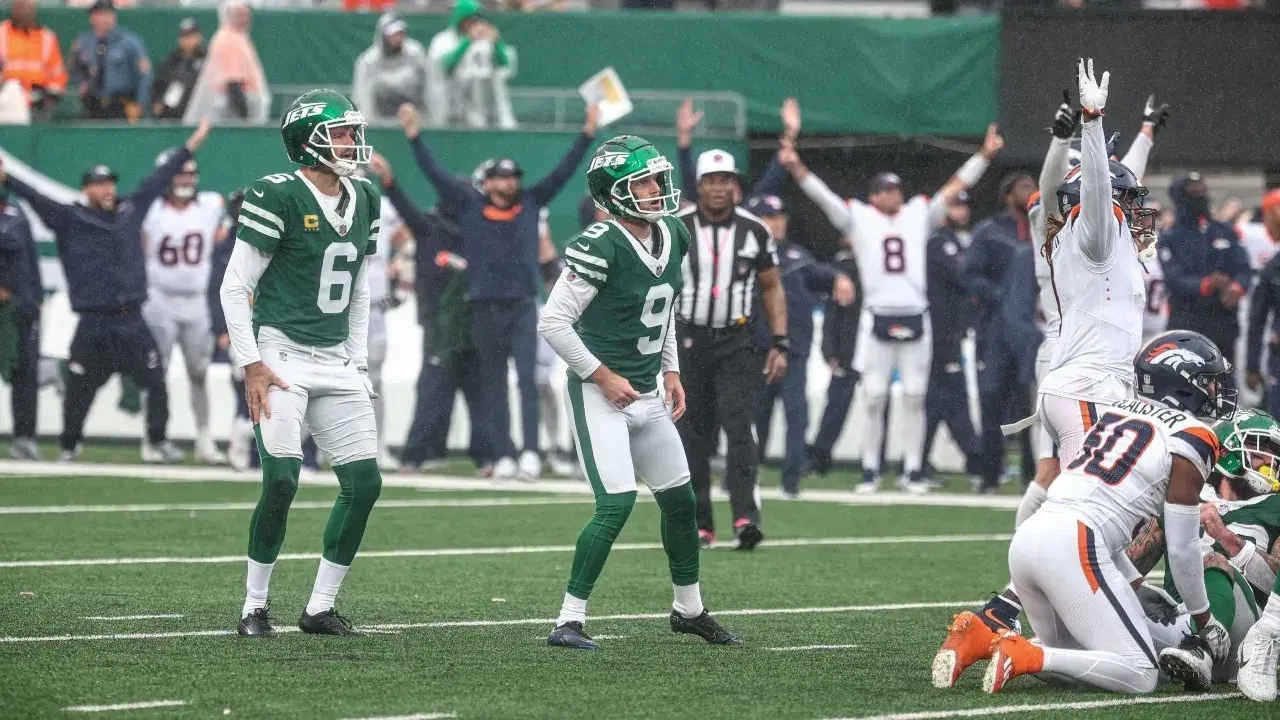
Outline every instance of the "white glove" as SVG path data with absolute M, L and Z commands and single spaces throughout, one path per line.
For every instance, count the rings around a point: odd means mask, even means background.
M 376 399 L 380 396 L 375 392 L 373 383 L 366 367 L 357 367 L 357 370 L 361 378 L 365 390 L 370 398 L 371 399 Z
M 1080 59 L 1078 72 L 1079 78 L 1079 96 L 1081 105 L 1085 112 L 1095 116 L 1100 115 L 1105 107 L 1108 94 L 1109 80 L 1109 72 L 1104 72 L 1100 84 L 1095 78 L 1092 59 Z
M 1224 663 L 1230 658 L 1232 641 L 1228 630 L 1215 618 L 1211 618 L 1209 622 L 1205 627 L 1196 630 L 1196 635 L 1206 642 L 1215 666 L 1219 666 Z M 1192 628 L 1196 624 L 1193 619 Z

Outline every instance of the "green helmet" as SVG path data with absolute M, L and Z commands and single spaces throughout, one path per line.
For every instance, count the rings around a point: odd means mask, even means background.
M 674 188 L 672 177 L 673 165 L 650 142 L 638 136 L 621 135 L 604 142 L 592 156 L 587 173 L 588 189 L 597 206 L 617 217 L 628 216 L 645 220 L 654 220 L 674 213 L 679 207 L 680 191 Z M 632 183 L 654 175 L 659 187 L 659 195 L 639 200 L 632 194 Z M 640 202 L 658 204 L 658 209 L 641 209 Z
M 1268 413 L 1257 410 L 1238 410 L 1231 419 L 1219 422 L 1213 428 L 1221 447 L 1214 470 L 1223 476 L 1241 480 L 1257 494 L 1263 494 L 1280 492 L 1280 424 Z
M 365 144 L 366 120 L 346 96 L 333 90 L 321 89 L 305 93 L 292 102 L 285 111 L 281 124 L 281 133 L 289 159 L 305 167 L 325 166 L 340 176 L 352 176 L 361 165 L 369 164 L 372 154 L 372 146 Z M 331 131 L 339 127 L 351 127 L 354 146 L 346 145 L 334 146 Z M 349 159 L 335 155 L 335 148 L 353 147 L 353 155 Z

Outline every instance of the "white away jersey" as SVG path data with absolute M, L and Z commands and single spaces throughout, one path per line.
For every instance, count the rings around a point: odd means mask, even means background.
M 1028 213 L 1030 232 L 1035 253 L 1035 272 L 1038 289 L 1038 301 L 1044 321 L 1042 330 L 1046 342 L 1055 339 L 1060 335 L 1061 317 L 1058 306 L 1058 299 L 1054 292 L 1052 271 L 1043 250 L 1046 240 L 1046 211 L 1040 194 L 1036 193 L 1030 204 Z
M 379 231 L 376 240 L 376 253 L 366 256 L 366 276 L 369 284 L 371 306 L 376 312 L 381 301 L 387 297 L 391 290 L 390 285 L 388 263 L 394 252 L 392 239 L 404 222 L 389 199 L 385 195 L 381 197 L 380 224 Z
M 1140 399 L 1134 399 L 1098 409 L 1099 417 L 1084 439 L 1081 455 L 1067 466 L 1050 487 L 1043 510 L 1071 512 L 1102 535 L 1108 549 L 1122 549 L 1142 525 L 1163 512 L 1173 456 L 1185 457 L 1205 478 L 1216 461 L 1219 447 L 1216 436 L 1208 426 L 1188 413 Z
M 872 206 L 855 199 L 847 202 L 853 227 L 851 235 L 861 277 L 864 308 L 878 314 L 903 314 L 924 312 L 928 307 L 926 292 L 926 249 L 931 230 L 929 218 L 929 199 L 923 195 L 910 198 L 894 216 L 887 216 Z
M 184 209 L 177 209 L 164 198 L 157 199 L 150 208 L 142 226 L 145 242 L 146 271 L 150 289 L 173 295 L 202 294 L 206 292 L 210 274 L 210 261 L 216 236 L 224 214 L 224 200 L 220 194 L 213 192 L 200 192 Z
M 1145 279 L 1146 295 L 1145 308 L 1143 318 L 1143 342 L 1166 330 L 1169 312 L 1167 288 L 1165 284 L 1161 260 L 1145 263 L 1146 274 Z
M 1243 223 L 1235 227 L 1249 258 L 1250 265 L 1255 273 L 1261 270 L 1276 252 L 1280 238 L 1272 239 L 1263 223 Z

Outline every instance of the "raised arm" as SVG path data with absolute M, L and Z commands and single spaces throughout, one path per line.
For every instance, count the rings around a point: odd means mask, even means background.
M 696 204 L 698 196 L 695 168 L 691 148 L 694 131 L 705 114 L 701 111 L 694 111 L 692 98 L 685 98 L 677 109 L 675 124 L 677 143 L 677 162 L 682 194 L 682 198 Z
M 1084 122 L 1082 126 L 1080 211 L 1077 220 L 1082 231 L 1074 235 L 1084 256 L 1100 266 L 1111 258 L 1115 250 L 1117 219 L 1113 209 L 1108 156 L 1102 121 L 1109 85 L 1109 73 L 1104 73 L 1100 83 L 1095 80 L 1091 60 L 1087 69 L 1083 59 L 1079 67 L 1080 98 Z
M 190 136 L 182 148 L 172 154 L 167 160 L 142 182 L 130 197 L 135 206 L 145 212 L 171 182 L 174 176 L 180 172 L 183 166 L 203 144 L 207 138 L 210 130 L 210 122 L 205 118 Z
M 418 112 L 412 104 L 404 103 L 397 109 L 397 116 L 413 151 L 414 156 L 419 168 L 435 188 L 442 202 L 456 208 L 464 207 L 476 193 L 469 180 L 454 175 L 441 166 L 421 138 Z
M 1149 153 L 1153 149 L 1155 135 L 1166 123 L 1170 112 L 1168 103 L 1157 104 L 1154 95 L 1149 95 L 1145 103 L 1143 113 L 1143 123 L 1140 133 L 1134 138 L 1129 150 L 1121 161 L 1127 167 L 1133 172 L 1140 182 L 1144 178 Z
M 778 160 L 789 173 L 805 193 L 824 213 L 833 227 L 844 236 L 851 235 L 855 229 L 852 214 L 844 199 L 831 190 L 824 182 L 808 169 L 800 159 L 794 148 L 785 143 L 779 150 L 777 156 Z
M 599 109 L 597 105 L 589 105 L 586 112 L 587 117 L 581 133 L 557 166 L 529 190 L 539 204 L 544 206 L 552 201 L 574 174 L 590 146 L 598 123 Z
M 62 240 L 61 233 L 65 227 L 70 216 L 74 211 L 72 207 L 48 198 L 26 183 L 9 174 L 0 159 L 0 182 L 12 190 L 29 204 L 44 224 Z
M 959 193 L 972 187 L 981 180 L 991 162 L 1003 148 L 1004 140 L 999 134 L 997 125 L 993 122 L 988 128 L 981 149 L 965 162 L 931 199 L 928 211 L 929 228 L 933 229 L 941 226 L 945 220 L 947 208 Z

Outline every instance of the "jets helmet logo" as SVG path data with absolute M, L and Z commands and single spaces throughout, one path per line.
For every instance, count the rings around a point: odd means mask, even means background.
M 322 113 L 326 107 L 325 103 L 303 103 L 287 114 L 284 125 L 288 125 L 301 119 L 318 115 Z
M 1147 355 L 1147 362 L 1156 365 L 1165 365 L 1177 371 L 1183 364 L 1191 364 L 1197 366 L 1202 366 L 1207 364 L 1206 360 L 1198 354 L 1172 343 L 1166 343 L 1153 348 Z
M 589 172 L 601 168 L 606 168 L 619 166 L 625 164 L 629 155 L 624 153 L 606 153 L 593 158 L 589 168 Z

